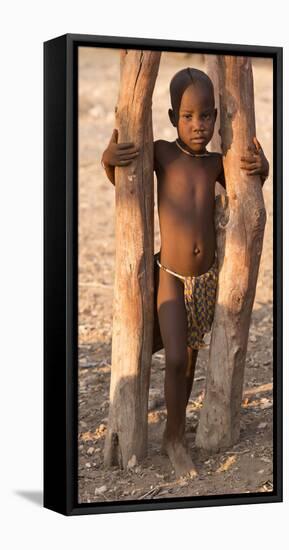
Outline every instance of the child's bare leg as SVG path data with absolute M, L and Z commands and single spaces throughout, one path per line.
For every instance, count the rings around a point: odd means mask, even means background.
M 188 362 L 186 374 L 186 382 L 187 388 L 186 399 L 186 403 L 187 405 L 191 394 L 194 378 L 196 363 L 198 354 L 198 350 L 193 349 L 190 347 L 187 348 L 188 354 Z
M 186 342 L 187 338 L 187 323 L 184 303 L 182 282 L 172 275 L 161 270 L 158 292 L 158 313 L 161 332 L 165 350 L 166 363 L 165 380 L 165 397 L 167 409 L 167 421 L 163 441 L 163 448 L 167 453 L 175 470 L 177 476 L 188 474 L 194 477 L 196 474 L 196 470 L 186 448 L 184 441 L 186 405 L 187 405 L 188 385 L 186 373 L 188 366 L 188 354 Z
M 187 347 L 188 358 L 186 374 L 186 406 L 188 404 L 192 389 L 193 385 L 195 370 L 196 363 L 198 354 L 198 350 L 192 349 L 191 347 Z M 166 435 L 167 429 L 165 429 L 164 436 L 164 443 L 162 449 L 164 453 L 165 451 L 165 447 Z

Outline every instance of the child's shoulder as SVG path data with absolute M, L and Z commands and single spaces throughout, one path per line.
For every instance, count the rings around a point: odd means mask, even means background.
M 169 142 L 165 140 L 162 139 L 154 141 L 154 160 L 155 166 L 161 165 L 161 166 L 166 164 L 167 160 L 170 158 L 173 153 L 173 148 L 174 142 Z
M 210 157 L 215 160 L 215 161 L 217 165 L 220 169 L 221 171 L 223 164 L 223 157 L 221 153 L 217 152 L 210 152 Z
M 155 141 L 154 142 L 154 150 L 155 156 L 160 156 L 160 155 L 168 153 L 169 151 L 173 151 L 175 148 L 175 141 L 170 142 L 162 139 L 160 139 Z
M 209 152 L 210 156 L 213 158 L 215 158 L 219 160 L 222 160 L 222 154 L 218 152 Z
M 154 148 L 158 150 L 159 150 L 170 147 L 175 143 L 173 142 L 171 142 L 161 139 L 154 141 Z

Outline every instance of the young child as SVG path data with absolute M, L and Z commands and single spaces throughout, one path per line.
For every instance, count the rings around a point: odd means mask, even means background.
M 171 108 L 168 112 L 171 123 L 176 128 L 178 137 L 173 141 L 157 140 L 154 144 L 154 168 L 157 178 L 157 189 L 161 244 L 160 250 L 155 256 L 155 265 L 160 267 L 155 291 L 159 326 L 165 354 L 165 398 L 167 410 L 167 420 L 163 438 L 162 450 L 167 453 L 177 476 L 187 475 L 194 478 L 197 472 L 189 454 L 185 439 L 186 407 L 191 393 L 198 350 L 204 347 L 203 335 L 210 331 L 214 315 L 215 300 L 218 277 L 218 261 L 216 253 L 216 239 L 214 221 L 215 195 L 215 182 L 226 188 L 221 154 L 208 152 L 206 148 L 213 135 L 217 112 L 214 101 L 214 91 L 212 82 L 204 72 L 193 68 L 186 68 L 176 73 L 170 83 Z M 127 166 L 136 159 L 140 151 L 131 143 L 117 143 L 117 130 L 114 130 L 111 140 L 102 157 L 102 163 L 110 180 L 114 185 L 114 166 Z M 254 137 L 254 146 L 248 147 L 248 156 L 241 159 L 241 167 L 249 174 L 261 176 L 262 186 L 268 174 L 269 164 L 258 141 Z M 153 353 L 162 347 L 154 341 Z

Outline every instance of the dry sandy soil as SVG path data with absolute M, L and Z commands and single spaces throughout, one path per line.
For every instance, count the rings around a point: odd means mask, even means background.
M 239 442 L 227 451 L 211 454 L 197 449 L 194 444 L 195 434 L 204 395 L 208 349 L 199 352 L 194 385 L 187 411 L 187 423 L 186 430 L 192 456 L 201 475 L 196 480 L 176 481 L 169 459 L 160 454 L 160 443 L 166 415 L 163 392 L 164 374 L 164 351 L 153 355 L 149 407 L 149 441 L 148 456 L 142 464 L 137 464 L 127 472 L 115 468 L 108 470 L 103 469 L 103 448 L 108 416 L 111 351 L 115 240 L 114 233 L 114 186 L 107 180 L 99 160 L 114 127 L 114 110 L 117 100 L 119 77 L 118 50 L 81 48 L 79 64 L 79 292 L 79 503 L 110 501 L 154 499 L 172 497 L 232 494 L 273 491 L 272 439 L 272 386 L 273 380 L 272 349 L 273 345 L 272 314 L 273 283 L 272 278 L 272 177 L 268 178 L 263 188 L 267 214 L 267 220 L 257 288 L 250 329 L 241 414 L 241 430 Z M 175 139 L 175 129 L 170 125 L 167 113 L 169 106 L 168 88 L 170 80 L 177 70 L 187 66 L 202 67 L 203 57 L 185 54 L 163 53 L 153 99 L 154 139 Z M 272 69 L 270 60 L 253 60 L 257 129 L 257 135 L 269 160 L 272 174 Z M 159 250 L 160 243 L 158 219 L 155 211 L 155 252 Z

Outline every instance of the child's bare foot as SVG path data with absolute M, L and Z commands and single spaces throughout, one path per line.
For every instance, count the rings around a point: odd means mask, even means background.
M 161 453 L 162 454 L 167 456 L 168 455 L 167 448 L 167 432 L 166 428 L 164 429 L 161 447 L 160 451 Z M 187 452 L 189 452 L 188 443 L 184 434 L 182 442 Z
M 176 476 L 177 478 L 185 476 L 189 477 L 192 479 L 197 477 L 198 473 L 190 457 L 184 441 L 170 441 L 164 433 L 162 444 L 162 453 L 167 454 L 175 471 Z

